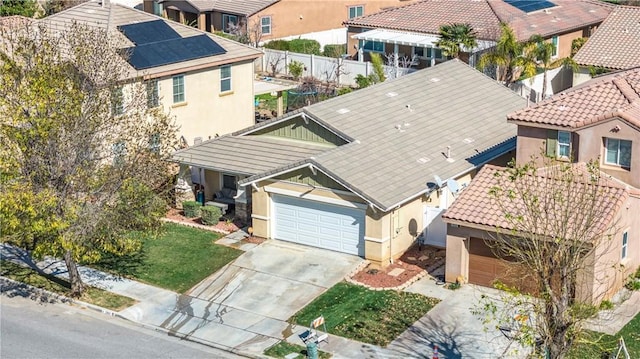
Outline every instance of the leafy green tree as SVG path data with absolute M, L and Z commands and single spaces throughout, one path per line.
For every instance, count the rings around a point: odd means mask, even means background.
M 451 57 L 458 58 L 463 48 L 470 50 L 477 46 L 477 33 L 470 24 L 457 23 L 453 23 L 448 25 L 442 25 L 439 30 L 440 39 L 434 44 L 438 47 L 441 48 L 444 55 Z
M 33 0 L 4 0 L 0 2 L 0 16 L 4 16 L 19 15 L 27 17 L 34 17 L 38 9 L 37 1 Z
M 371 74 L 372 78 L 372 83 L 384 82 L 386 79 L 384 67 L 384 62 L 381 55 L 377 53 L 370 53 L 371 61 L 373 68 L 373 74 Z
M 546 96 L 548 84 L 548 70 L 562 66 L 570 67 L 575 71 L 577 71 L 578 67 L 576 63 L 570 58 L 554 59 L 554 54 L 555 47 L 551 42 L 547 41 L 540 35 L 536 34 L 531 36 L 528 42 L 525 46 L 524 51 L 528 59 L 535 59 L 537 66 L 542 68 L 543 72 L 543 80 L 542 95 Z
M 524 50 L 527 44 L 519 42 L 513 31 L 507 23 L 500 23 L 501 34 L 496 45 L 492 50 L 485 53 L 479 59 L 477 68 L 484 71 L 488 66 L 494 66 L 497 68 L 496 73 L 497 80 L 503 82 L 506 87 L 509 87 L 512 82 L 516 80 L 515 76 L 520 68 L 526 77 L 530 77 L 536 74 L 536 60 L 530 57 L 531 53 L 524 54 Z
M 2 240 L 32 250 L 35 257 L 50 255 L 63 258 L 68 270 L 73 296 L 80 296 L 85 287 L 77 268 L 77 262 L 95 262 L 105 253 L 121 255 L 138 251 L 141 243 L 130 235 L 131 231 L 158 229 L 167 204 L 159 195 L 170 177 L 166 160 L 176 144 L 176 128 L 171 118 L 159 110 L 147 108 L 146 84 L 139 78 L 132 77 L 130 67 L 118 51 L 114 38 L 101 29 L 74 24 L 63 31 L 55 32 L 42 23 L 38 27 L 17 30 L 3 29 L 0 47 L 0 135 L 3 145 L 0 155 L 0 168 L 3 172 L 0 187 L 0 232 Z

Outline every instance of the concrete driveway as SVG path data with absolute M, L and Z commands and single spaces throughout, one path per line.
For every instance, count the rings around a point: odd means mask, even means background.
M 247 251 L 234 261 L 201 282 L 184 295 L 175 296 L 160 296 L 125 310 L 125 315 L 136 321 L 160 327 L 179 337 L 190 338 L 238 353 L 261 354 L 264 349 L 291 335 L 291 326 L 285 321 L 318 296 L 341 280 L 364 259 L 351 255 L 278 241 L 269 240 Z

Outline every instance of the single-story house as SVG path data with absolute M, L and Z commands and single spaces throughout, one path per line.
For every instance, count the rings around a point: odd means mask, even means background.
M 439 217 L 481 166 L 487 163 L 504 164 L 514 156 L 516 126 L 504 123 L 505 115 L 527 104 L 523 98 L 462 62 L 452 61 L 306 107 L 226 136 L 213 139 L 175 153 L 172 158 L 184 168 L 191 165 L 204 188 L 206 201 L 215 200 L 216 193 L 225 197 L 235 194 L 236 215 L 249 217 L 255 235 L 325 248 L 361 256 L 383 266 L 397 258 L 421 236 L 427 244 L 444 247 L 446 243 L 446 229 Z

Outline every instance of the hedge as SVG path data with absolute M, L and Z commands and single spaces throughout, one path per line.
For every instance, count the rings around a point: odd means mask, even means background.
M 328 57 L 339 58 L 344 54 L 346 54 L 346 44 L 328 44 L 324 46 L 323 52 L 323 56 Z
M 319 42 L 315 40 L 305 39 L 295 39 L 290 41 L 289 42 L 289 51 L 299 53 L 319 55 L 321 54 L 320 49 L 321 47 Z
M 200 209 L 202 223 L 206 225 L 214 225 L 218 223 L 220 218 L 222 214 L 221 209 L 215 206 L 205 206 Z
M 182 203 L 184 214 L 185 216 L 189 218 L 194 218 L 199 216 L 202 205 L 200 202 L 194 201 L 185 201 Z
M 265 44 L 264 47 L 270 49 L 285 51 L 289 51 L 289 41 L 285 40 L 274 40 Z

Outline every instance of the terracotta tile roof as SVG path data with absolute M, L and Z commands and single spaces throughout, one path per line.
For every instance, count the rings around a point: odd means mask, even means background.
M 617 6 L 573 58 L 578 64 L 588 66 L 600 66 L 611 69 L 627 69 L 640 66 L 640 7 L 624 6 Z
M 549 175 L 558 171 L 540 169 L 534 174 L 523 177 L 514 183 L 502 176 L 509 175 L 505 168 L 486 164 L 483 168 L 443 215 L 445 222 L 451 223 L 475 225 L 505 230 L 512 230 L 554 236 L 553 229 L 566 228 L 566 223 L 558 223 L 554 219 L 565 221 L 570 220 L 575 223 L 581 219 L 580 214 L 576 213 L 564 215 L 555 215 L 563 210 L 561 205 L 554 207 L 554 191 L 546 188 L 557 188 L 558 175 Z M 575 171 L 574 184 L 571 188 L 576 191 L 568 196 L 579 196 L 581 191 L 585 189 L 592 189 L 596 185 L 599 192 L 594 207 L 599 220 L 591 226 L 594 233 L 600 233 L 607 230 L 618 211 L 628 198 L 631 188 L 601 172 L 601 177 L 597 184 L 589 183 L 590 174 L 584 163 L 576 166 L 581 167 Z M 512 190 L 520 194 L 523 189 L 533 191 L 533 195 L 538 196 L 541 208 L 529 212 L 517 193 L 514 200 L 506 200 L 506 192 Z M 541 216 L 537 228 L 528 228 L 526 217 L 533 213 Z M 507 220 L 507 213 L 514 216 L 524 216 L 523 226 L 515 225 L 513 220 Z M 498 187 L 503 195 L 496 195 L 490 194 Z M 567 228 L 569 234 L 571 229 Z
M 551 125 L 570 128 L 579 128 L 597 122 L 610 119 L 615 117 L 619 117 L 640 128 L 640 67 L 633 69 L 614 73 L 593 79 L 585 83 L 558 94 L 534 106 L 522 109 L 508 115 L 507 117 L 509 122 Z
M 496 39 L 499 35 L 499 22 L 509 23 L 519 40 L 527 40 L 531 35 L 539 34 L 545 37 L 581 28 L 587 26 L 601 23 L 613 9 L 612 5 L 597 0 L 551 0 L 557 6 L 544 11 L 526 13 L 500 0 L 481 0 L 477 1 L 461 0 L 426 0 L 403 6 L 386 10 L 373 14 L 346 21 L 344 25 L 371 28 L 381 28 L 433 34 L 437 34 L 441 25 L 452 23 L 469 23 L 478 33 L 478 37 L 482 39 Z

